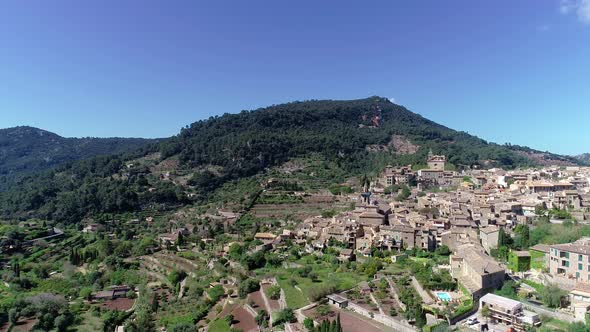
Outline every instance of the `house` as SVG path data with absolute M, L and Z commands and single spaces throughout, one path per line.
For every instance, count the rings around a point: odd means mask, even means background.
M 431 150 L 428 155 L 427 160 L 427 164 L 429 169 L 434 170 L 443 170 L 444 172 L 446 161 L 446 157 L 443 155 L 434 155 Z
M 486 253 L 490 254 L 492 249 L 498 249 L 499 234 L 500 230 L 497 226 L 488 226 L 486 227 L 480 228 L 480 234 L 479 232 L 480 239 L 482 246 L 486 252 Z
M 353 261 L 354 259 L 354 253 L 352 249 L 341 249 L 339 254 L 338 259 L 343 262 Z
M 381 186 L 389 187 L 395 184 L 408 184 L 415 176 L 411 165 L 399 167 L 395 167 L 388 165 L 382 173 L 378 181 Z
M 531 326 L 539 326 L 541 323 L 539 315 L 529 311 L 524 310 L 523 304 L 517 301 L 490 293 L 480 298 L 479 303 L 480 311 L 484 306 L 489 308 L 489 317 L 492 321 L 501 323 L 510 326 L 517 332 L 524 332 Z
M 271 233 L 256 233 L 254 237 L 256 239 L 264 242 L 267 241 L 273 241 L 276 237 L 277 236 Z
M 572 243 L 551 245 L 550 247 L 549 260 L 549 273 L 553 276 L 558 276 L 576 280 L 582 282 L 590 283 L 590 237 L 586 237 Z
M 590 285 L 582 283 L 577 283 L 573 290 L 569 294 L 570 309 L 573 313 L 577 321 L 585 321 L 585 317 L 590 307 Z
M 99 230 L 100 226 L 101 225 L 97 224 L 93 223 L 94 224 L 89 224 L 85 226 L 82 230 L 83 233 L 95 233 Z
M 175 244 L 178 239 L 179 233 L 163 233 L 165 234 L 160 234 L 158 237 L 162 247 L 164 248 L 168 245 Z
M 346 308 L 348 305 L 349 300 L 345 298 L 340 295 L 336 294 L 327 295 L 328 303 L 337 307 L 341 309 Z
M 119 285 L 115 286 L 111 286 L 106 290 L 100 291 L 93 294 L 93 298 L 97 300 L 112 300 L 118 298 L 122 298 L 127 296 L 127 293 L 132 289 L 128 286 L 124 285 Z
M 450 255 L 451 275 L 455 278 L 472 294 L 474 298 L 479 298 L 488 291 L 499 288 L 503 283 L 505 275 L 505 269 L 497 262 L 492 258 L 486 255 L 482 247 L 471 244 L 466 244 L 457 248 L 456 252 Z

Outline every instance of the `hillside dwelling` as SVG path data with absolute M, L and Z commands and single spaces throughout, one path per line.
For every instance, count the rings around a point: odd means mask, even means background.
M 428 155 L 427 160 L 428 168 L 432 170 L 443 170 L 445 169 L 446 161 L 446 156 L 442 155 L 434 155 L 431 150 Z
M 277 236 L 271 233 L 256 233 L 254 237 L 255 239 L 263 241 L 263 242 L 268 241 L 274 241 L 274 240 Z
M 549 182 L 531 181 L 526 184 L 526 187 L 530 193 L 538 193 L 542 194 L 553 193 L 559 191 L 570 190 L 574 189 L 574 185 L 568 182 L 557 182 L 553 183 Z
M 119 298 L 127 297 L 127 293 L 132 289 L 128 286 L 124 285 L 119 285 L 117 286 L 112 286 L 105 290 L 94 293 L 92 297 L 96 300 L 111 300 Z
M 590 237 L 586 237 L 572 243 L 551 245 L 550 247 L 549 260 L 549 273 L 553 276 L 563 277 L 571 279 L 574 279 L 579 282 L 590 283 Z
M 412 170 L 412 165 L 405 166 L 399 167 L 395 167 L 388 165 L 384 170 L 378 180 L 379 184 L 385 187 L 389 187 L 399 183 L 401 185 L 410 183 L 415 176 L 415 174 Z
M 368 204 L 366 205 L 357 206 L 353 213 L 354 219 L 358 221 L 358 223 L 364 226 L 372 227 L 379 226 L 385 224 L 387 218 L 386 214 L 376 205 Z
M 166 247 L 169 244 L 175 244 L 178 239 L 179 234 L 177 233 L 166 233 L 158 235 L 158 238 L 160 242 L 162 247 Z
M 455 278 L 472 294 L 474 298 L 479 298 L 488 291 L 499 288 L 503 283 L 505 275 L 505 270 L 497 261 L 485 254 L 483 247 L 473 244 L 466 244 L 457 248 L 456 252 L 450 255 L 451 275 Z
M 490 319 L 494 322 L 499 322 L 509 326 L 514 330 L 518 332 L 523 332 L 532 326 L 539 326 L 541 322 L 539 315 L 529 311 L 524 310 L 523 304 L 517 301 L 490 293 L 483 296 L 479 301 L 479 310 L 485 306 L 489 308 L 490 314 Z
M 343 262 L 353 261 L 354 259 L 354 253 L 352 249 L 341 249 L 339 254 L 338 259 Z
M 338 308 L 343 309 L 347 307 L 349 300 L 340 295 L 336 294 L 332 294 L 327 296 L 328 302 L 329 304 L 337 307 Z
M 94 223 L 93 224 L 89 224 L 85 226 L 82 230 L 83 233 L 95 233 L 100 230 L 101 225 Z
M 590 285 L 582 283 L 577 283 L 574 288 L 569 294 L 570 310 L 574 315 L 577 321 L 585 321 L 585 317 L 588 312 L 590 308 Z
M 491 225 L 486 227 L 480 228 L 480 232 L 479 234 L 481 243 L 483 247 L 487 254 L 490 254 L 491 250 L 498 248 L 499 234 L 500 229 L 496 226 Z

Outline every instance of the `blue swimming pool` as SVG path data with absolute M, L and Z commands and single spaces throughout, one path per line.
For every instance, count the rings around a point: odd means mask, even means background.
M 452 300 L 452 299 L 449 293 L 445 292 L 436 292 L 436 296 L 442 301 L 447 302 Z

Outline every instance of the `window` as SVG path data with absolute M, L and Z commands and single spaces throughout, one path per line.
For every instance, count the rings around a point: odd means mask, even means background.
M 568 267 L 569 267 L 569 261 L 563 260 L 562 259 L 561 266 Z
M 578 255 L 578 261 L 581 261 L 579 262 L 583 261 L 583 259 L 582 255 Z
M 578 270 L 581 270 L 579 271 L 583 270 L 583 264 L 579 263 L 578 266 Z
M 580 277 L 580 273 L 578 272 L 576 272 L 576 279 L 579 279 Z

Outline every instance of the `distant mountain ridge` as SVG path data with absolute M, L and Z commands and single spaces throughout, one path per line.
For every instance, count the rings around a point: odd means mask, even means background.
M 28 126 L 19 126 L 0 130 L 0 176 L 12 176 L 16 177 L 27 174 L 45 170 L 72 161 L 93 157 L 99 155 L 118 154 L 135 150 L 150 143 L 156 142 L 156 140 L 139 138 L 66 138 L 45 130 Z
M 574 156 L 577 160 L 587 165 L 590 165 L 590 153 L 585 153 L 578 155 Z
M 582 163 L 574 158 L 542 152 L 524 147 L 491 143 L 474 136 L 442 126 L 382 97 L 372 97 L 358 100 L 316 100 L 288 103 L 235 114 L 225 114 L 196 122 L 182 129 L 178 135 L 129 153 L 85 159 L 60 166 L 50 172 L 29 175 L 0 194 L 0 216 L 6 218 L 36 217 L 74 223 L 91 214 L 133 212 L 145 209 L 173 209 L 196 202 L 206 204 L 212 196 L 226 184 L 259 175 L 294 159 L 317 156 L 337 167 L 348 176 L 375 175 L 387 165 L 423 165 L 429 151 L 447 156 L 449 166 L 458 169 L 501 167 L 509 169 L 547 164 L 577 165 Z

